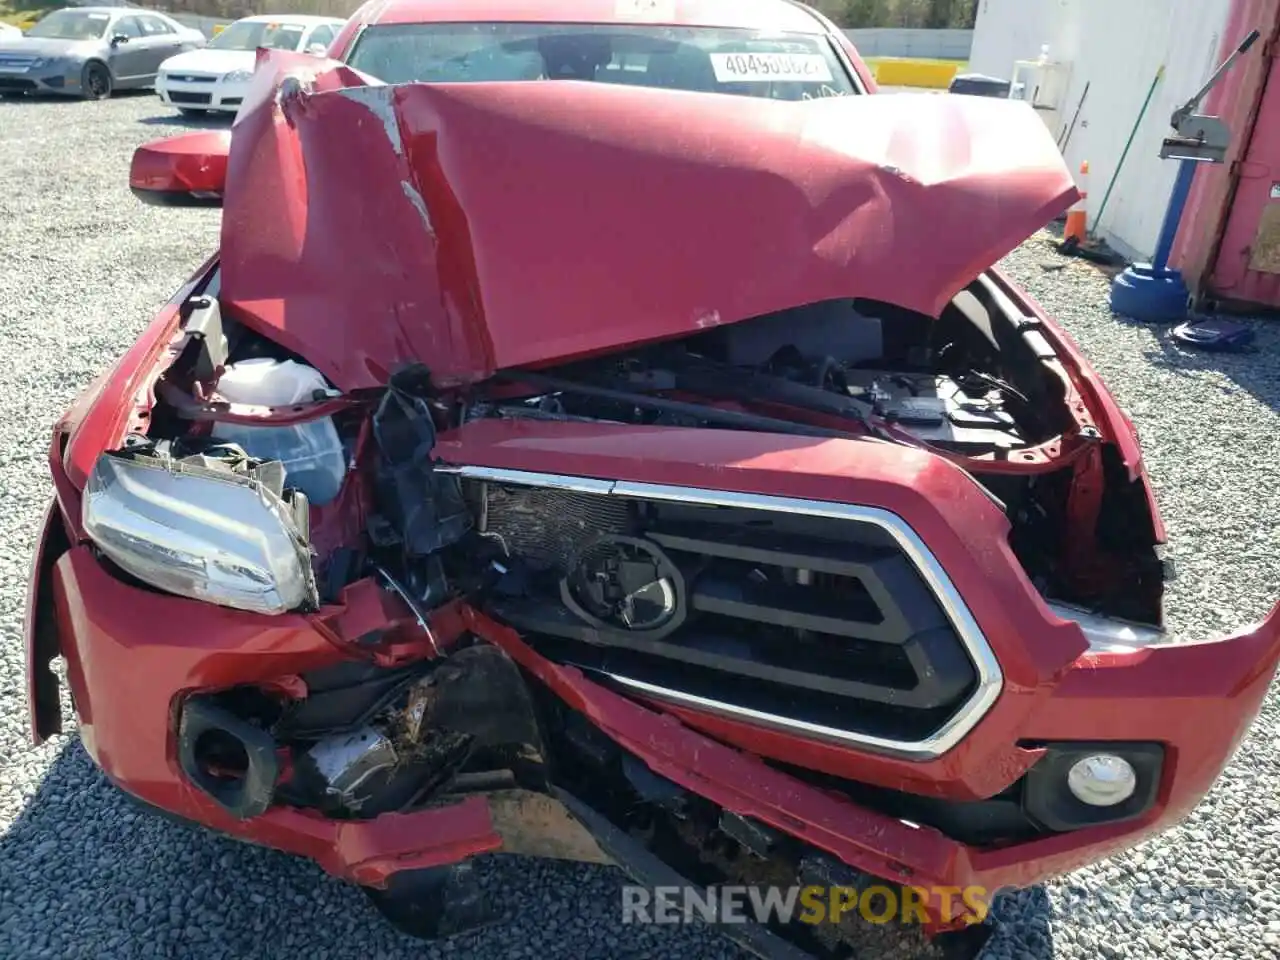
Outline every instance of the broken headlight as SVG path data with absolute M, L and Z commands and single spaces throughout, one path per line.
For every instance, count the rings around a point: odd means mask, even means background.
M 277 614 L 315 604 L 316 592 L 305 528 L 305 500 L 300 502 L 301 511 L 284 500 L 274 485 L 252 469 L 239 472 L 197 458 L 195 462 L 107 453 L 99 457 L 85 487 L 82 514 L 85 531 L 102 553 L 121 569 L 146 584 L 171 593 L 229 607 L 266 614 Z

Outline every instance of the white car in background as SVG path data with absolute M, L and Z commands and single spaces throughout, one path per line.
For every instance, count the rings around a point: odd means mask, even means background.
M 162 63 L 154 87 L 161 100 L 187 114 L 204 114 L 207 110 L 234 113 L 239 109 L 255 66 L 257 49 L 263 47 L 324 55 L 345 21 L 337 18 L 301 15 L 258 15 L 236 20 L 210 40 L 206 47 L 172 57 Z

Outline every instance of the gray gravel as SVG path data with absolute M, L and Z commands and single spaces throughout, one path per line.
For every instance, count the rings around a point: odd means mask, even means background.
M 695 929 L 622 927 L 617 875 L 611 871 L 530 862 L 485 861 L 483 875 L 510 906 L 511 924 L 436 947 L 397 937 L 367 906 L 362 895 L 302 861 L 228 841 L 137 812 L 96 773 L 73 734 L 34 750 L 28 743 L 20 630 L 28 561 L 38 516 L 51 490 L 43 458 L 51 423 L 91 377 L 126 348 L 158 306 L 215 246 L 216 212 L 147 209 L 133 201 L 126 184 L 129 153 L 137 143 L 190 126 L 170 118 L 145 94 L 101 103 L 0 103 L 0 540 L 10 547 L 0 558 L 0 957 L 352 957 L 736 957 L 723 940 Z M 1008 267 L 1069 328 L 1139 424 L 1182 572 L 1169 604 L 1172 624 L 1189 638 L 1206 637 L 1262 616 L 1280 592 L 1280 551 L 1272 520 L 1280 514 L 1280 327 L 1263 327 L 1257 354 L 1228 359 L 1186 354 L 1148 329 L 1118 323 L 1105 309 L 1106 283 L 1090 268 L 1073 262 L 1063 272 L 1045 272 L 1040 264 L 1059 259 L 1035 240 L 1009 258 Z M 1280 950 L 1280 756 L 1275 749 L 1280 703 L 1276 695 L 1220 785 L 1185 825 L 1135 852 L 1074 875 L 1066 882 L 1004 898 L 990 957 L 1280 957 Z

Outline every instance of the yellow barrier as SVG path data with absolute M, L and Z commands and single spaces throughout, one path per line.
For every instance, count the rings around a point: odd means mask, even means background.
M 896 58 L 875 58 L 866 60 L 874 71 L 878 85 L 946 89 L 963 65 L 956 61 Z

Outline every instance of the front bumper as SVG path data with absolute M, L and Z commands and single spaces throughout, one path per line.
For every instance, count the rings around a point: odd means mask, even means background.
M 197 109 L 235 113 L 239 109 L 249 85 L 247 81 L 239 82 L 230 82 L 222 78 L 210 76 L 197 79 L 182 79 L 176 74 L 161 73 L 156 79 L 155 90 L 163 103 L 181 109 Z
M 51 94 L 80 96 L 82 92 L 81 83 L 81 65 L 65 61 L 56 61 L 37 68 L 17 69 L 0 68 L 0 93 L 12 93 Z
M 1085 654 L 1056 676 L 1050 688 L 1038 690 L 1014 730 L 1005 723 L 1010 690 L 961 745 L 935 761 L 919 763 L 846 753 L 845 762 L 871 780 L 911 783 L 886 771 L 910 768 L 919 792 L 963 798 L 975 784 L 973 764 L 982 763 L 990 794 L 1020 776 L 1043 742 L 1123 739 L 1164 744 L 1166 758 L 1155 802 L 1140 818 L 991 849 L 968 846 L 932 828 L 908 824 L 798 780 L 761 760 L 760 755 L 802 756 L 815 748 L 783 734 L 751 729 L 752 751 L 737 749 L 744 729 L 693 711 L 642 705 L 539 655 L 514 632 L 466 608 L 453 612 L 469 631 L 503 649 L 527 674 L 653 771 L 726 810 L 759 821 L 868 874 L 928 889 L 1024 887 L 1122 850 L 1172 825 L 1196 805 L 1223 768 L 1261 706 L 1280 655 L 1280 606 L 1261 626 L 1215 643 L 1159 647 L 1126 654 Z M 245 840 L 312 858 L 331 874 L 375 888 L 399 872 L 453 863 L 474 855 L 528 846 L 503 828 L 493 795 L 475 795 L 415 813 L 384 815 L 368 821 L 337 821 L 308 810 L 278 807 L 245 821 L 235 818 L 186 778 L 177 759 L 176 722 L 180 701 L 187 694 L 250 683 L 287 689 L 297 676 L 344 660 L 346 640 L 410 622 L 399 602 L 367 580 L 349 588 L 343 603 L 309 616 L 262 617 L 138 589 L 109 575 L 87 547 L 69 544 L 58 509 L 50 509 L 42 532 L 30 592 L 26 637 L 33 730 L 38 740 L 58 729 L 56 680 L 51 682 L 50 662 L 62 655 L 88 753 L 116 785 L 153 806 Z M 935 903 L 930 922 L 939 929 L 956 924 L 963 905 L 948 898 Z M 422 656 L 406 646 L 404 657 Z

